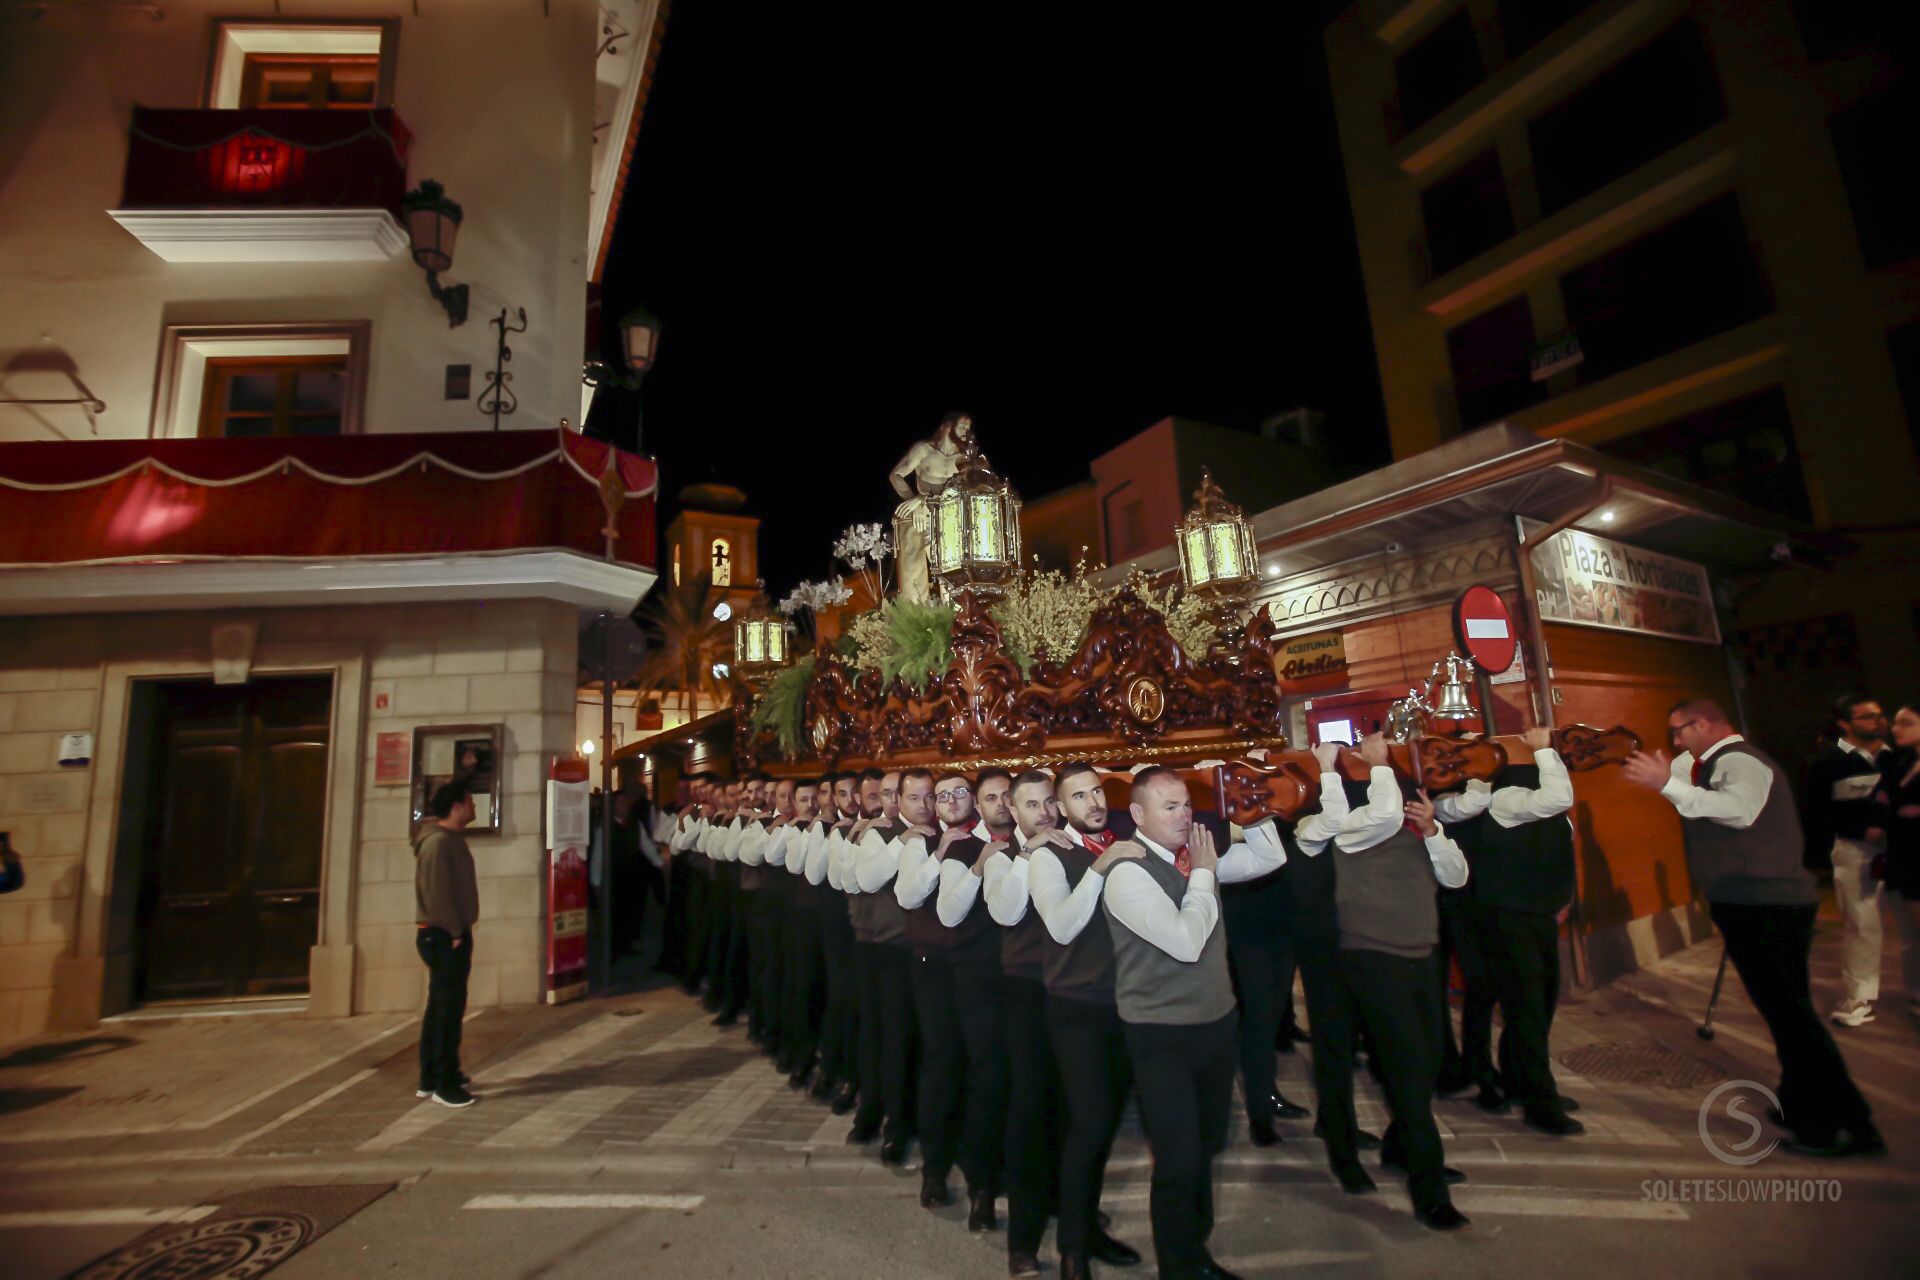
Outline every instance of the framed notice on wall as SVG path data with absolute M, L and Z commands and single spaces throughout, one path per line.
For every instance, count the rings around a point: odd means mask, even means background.
M 411 778 L 411 816 L 414 829 L 432 819 L 428 806 L 433 793 L 442 785 L 458 778 L 466 783 L 474 798 L 475 820 L 467 830 L 470 835 L 498 834 L 502 827 L 503 725 L 424 726 L 414 729 Z
M 1708 572 L 1703 566 L 1576 530 L 1564 530 L 1531 552 L 1540 619 L 1631 632 L 1718 645 L 1720 637 Z

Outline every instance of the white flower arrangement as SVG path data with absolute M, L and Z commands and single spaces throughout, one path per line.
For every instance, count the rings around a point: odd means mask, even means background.
M 888 531 L 881 523 L 851 525 L 834 544 L 833 556 L 861 575 L 874 601 L 884 600 L 887 583 L 886 561 L 895 553 Z
M 852 590 L 839 580 L 802 581 L 791 594 L 779 602 L 778 608 L 784 615 L 792 616 L 803 610 L 818 614 L 821 610 L 843 604 L 851 598 Z

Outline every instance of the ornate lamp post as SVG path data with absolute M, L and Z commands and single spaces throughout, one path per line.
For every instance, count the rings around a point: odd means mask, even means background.
M 622 372 L 605 360 L 588 360 L 583 367 L 582 383 L 591 387 L 613 386 L 637 392 L 654 361 L 661 328 L 660 321 L 643 307 L 635 306 L 622 316 L 620 323 L 622 354 L 630 372 Z M 635 450 L 640 447 L 640 428 L 636 406 Z
M 930 522 L 930 569 L 944 596 L 950 600 L 966 590 L 985 600 L 1002 596 L 1005 584 L 1017 573 L 1020 560 L 1019 496 L 993 470 L 970 436 L 964 443 L 955 474 L 928 502 Z
M 1251 523 L 1237 505 L 1228 502 L 1205 468 L 1194 504 L 1175 531 L 1182 577 L 1186 589 L 1208 600 L 1213 618 L 1229 648 L 1241 629 L 1242 616 L 1258 576 L 1258 560 Z

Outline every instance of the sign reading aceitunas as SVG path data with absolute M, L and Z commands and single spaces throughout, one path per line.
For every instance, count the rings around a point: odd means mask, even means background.
M 1274 654 L 1275 670 L 1287 695 L 1343 688 L 1347 682 L 1347 663 L 1342 632 L 1328 631 L 1294 637 L 1280 642 Z
M 1531 552 L 1541 619 L 1717 644 L 1720 638 L 1707 570 L 1703 566 L 1579 531 L 1565 530 Z

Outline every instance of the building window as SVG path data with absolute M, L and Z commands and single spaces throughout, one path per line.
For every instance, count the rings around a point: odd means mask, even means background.
M 221 19 L 214 22 L 205 103 L 208 108 L 361 109 L 392 106 L 398 20 L 267 22 L 248 19 Z
M 1515 229 L 1505 178 L 1496 151 L 1488 149 L 1427 189 L 1421 196 L 1431 275 L 1438 277 L 1513 236 Z
M 731 586 L 733 565 L 729 540 L 722 538 L 716 538 L 712 540 L 710 552 L 711 572 L 711 581 L 714 586 Z
M 356 434 L 362 431 L 371 327 L 368 322 L 308 324 L 169 326 L 164 330 L 151 434 L 158 437 Z
M 212 438 L 241 438 L 332 435 L 342 434 L 347 378 L 347 356 L 303 356 L 219 357 L 208 361 L 203 382 L 200 436 Z
M 1519 296 L 1450 330 L 1446 339 L 1453 378 L 1452 401 L 1458 416 L 1457 423 L 1443 422 L 1443 436 L 1490 423 L 1539 402 L 1544 397 L 1544 386 L 1531 380 L 1531 357 L 1536 335 L 1527 297 Z
M 1500 0 L 1499 12 L 1508 60 L 1518 58 L 1582 12 L 1592 7 L 1596 0 Z
M 1601 445 L 1603 451 L 1660 473 L 1733 497 L 1763 509 L 1810 520 L 1811 512 L 1785 393 L 1780 387 L 1773 387 Z
M 1585 384 L 1678 350 L 1764 316 L 1773 310 L 1770 291 L 1734 197 L 1729 193 L 1655 231 L 1563 276 L 1560 282 L 1567 315 L 1585 356 L 1579 372 Z
M 1684 20 L 1530 122 L 1528 130 L 1543 215 L 1550 215 L 1635 170 L 1724 119 L 1725 108 L 1710 59 L 1695 25 Z
M 1913 142 L 1920 125 L 1920 76 L 1909 75 L 1885 92 L 1872 95 L 1834 114 L 1830 122 L 1832 139 L 1866 266 L 1876 268 L 1920 255 L 1920 172 L 1913 163 Z
M 1486 72 L 1470 16 L 1463 6 L 1408 49 L 1394 62 L 1398 93 L 1398 123 L 1395 140 L 1424 126 L 1485 79 Z
M 380 65 L 378 55 L 336 55 L 332 56 L 259 54 L 245 55 L 240 106 L 244 108 L 303 109 L 370 109 L 374 106 Z

